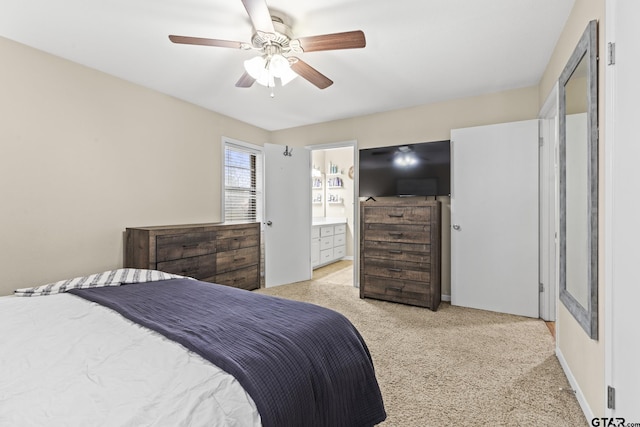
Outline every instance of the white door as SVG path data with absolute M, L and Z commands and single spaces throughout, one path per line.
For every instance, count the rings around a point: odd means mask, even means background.
M 608 42 L 615 42 L 615 64 L 607 67 L 607 126 L 605 177 L 605 281 L 606 285 L 605 310 L 606 382 L 615 389 L 615 408 L 607 412 L 609 417 L 624 417 L 627 423 L 640 423 L 640 370 L 637 365 L 640 352 L 640 329 L 638 325 L 638 305 L 640 301 L 640 287 L 638 281 L 638 242 L 640 238 L 640 223 L 638 219 L 638 185 L 640 181 L 638 129 L 640 86 L 638 79 L 640 72 L 640 57 L 638 53 L 640 3 L 636 0 L 607 1 L 607 22 Z M 600 61 L 606 60 L 602 54 Z
M 537 318 L 539 313 L 538 286 L 538 120 L 527 121 L 453 130 L 451 134 L 452 146 L 451 245 L 451 292 L 452 304 L 462 306 L 533 317 Z
M 295 148 L 289 156 L 284 153 L 292 148 L 271 144 L 264 144 L 265 172 L 265 286 L 269 287 L 311 279 L 310 249 L 311 205 L 310 151 L 304 148 Z

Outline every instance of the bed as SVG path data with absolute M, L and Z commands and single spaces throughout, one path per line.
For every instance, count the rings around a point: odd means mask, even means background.
M 371 357 L 364 341 L 353 325 L 339 313 L 315 305 L 292 301 L 151 270 L 121 269 L 31 288 L 19 289 L 14 296 L 0 298 L 0 425 L 138 426 L 370 426 L 382 422 L 386 416 Z

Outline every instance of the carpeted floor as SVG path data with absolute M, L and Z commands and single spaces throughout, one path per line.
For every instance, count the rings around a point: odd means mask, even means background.
M 588 425 L 554 353 L 554 341 L 545 323 L 541 320 L 441 304 L 438 311 L 369 299 L 361 300 L 357 289 L 353 287 L 351 262 L 343 261 L 314 271 L 314 280 L 257 291 L 290 299 L 314 303 L 337 311 L 347 316 L 362 334 L 371 352 L 388 415 L 387 419 L 381 426 L 584 426 Z

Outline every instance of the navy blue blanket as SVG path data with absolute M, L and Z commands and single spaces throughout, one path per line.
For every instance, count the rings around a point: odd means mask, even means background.
M 236 378 L 256 403 L 264 426 L 372 426 L 384 420 L 386 415 L 369 351 L 355 327 L 341 314 L 312 304 L 297 302 L 209 283 L 186 279 L 173 279 L 166 281 L 98 288 L 73 290 L 69 292 L 117 311 L 125 317 L 160 333 L 200 355 Z

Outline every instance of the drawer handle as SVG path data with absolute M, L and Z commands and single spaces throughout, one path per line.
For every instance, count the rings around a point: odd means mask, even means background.
M 198 243 L 194 243 L 192 244 L 184 244 L 181 246 L 185 249 L 197 247 L 200 245 Z
M 404 214 L 402 213 L 398 214 L 388 214 L 389 217 L 394 218 L 402 218 Z
M 401 254 L 404 253 L 400 250 L 389 250 L 388 252 L 391 254 Z
M 388 268 L 388 271 L 395 272 L 401 272 L 404 270 L 397 268 Z
M 402 292 L 402 288 L 398 287 L 387 287 L 386 289 L 391 291 Z
M 246 260 L 246 257 L 242 257 L 238 258 L 234 258 L 234 261 L 237 262 Z
M 402 237 L 403 235 L 403 233 L 401 232 L 389 232 L 390 237 L 391 236 L 398 237 Z

